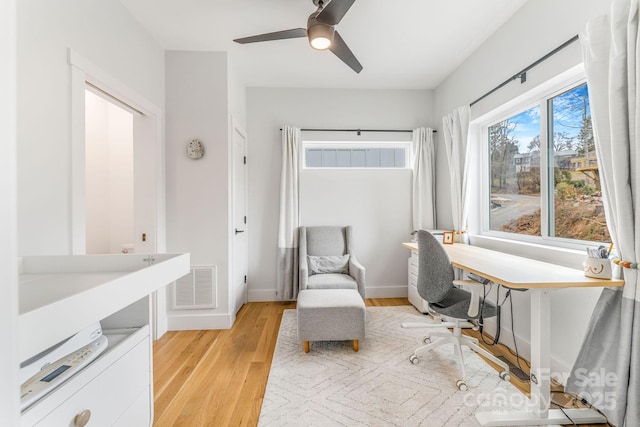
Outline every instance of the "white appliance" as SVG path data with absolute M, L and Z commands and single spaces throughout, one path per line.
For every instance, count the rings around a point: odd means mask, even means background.
M 19 378 L 21 382 L 21 396 L 20 409 L 24 410 L 40 398 L 60 385 L 92 361 L 108 347 L 108 338 L 103 335 L 100 323 L 96 322 L 54 347 L 22 363 L 20 369 Z

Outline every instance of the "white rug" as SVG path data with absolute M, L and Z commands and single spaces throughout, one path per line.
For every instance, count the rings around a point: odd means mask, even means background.
M 478 426 L 474 414 L 479 411 L 503 408 L 521 409 L 527 400 L 513 385 L 499 379 L 497 372 L 471 351 L 465 348 L 464 356 L 466 364 L 468 392 L 459 392 L 454 383 L 461 375 L 453 357 L 452 346 L 444 346 L 422 356 L 419 364 L 414 365 L 407 359 L 420 344 L 426 330 L 418 329 L 401 329 L 402 321 L 429 321 L 428 317 L 419 314 L 413 307 L 367 307 L 366 339 L 360 342 L 360 352 L 353 352 L 352 342 L 311 342 L 311 352 L 305 354 L 297 337 L 296 310 L 286 310 L 283 316 L 259 421 L 259 426 L 398 426 L 402 427 L 425 426 Z

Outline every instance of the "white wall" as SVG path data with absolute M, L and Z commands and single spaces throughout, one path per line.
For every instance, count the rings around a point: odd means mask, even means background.
M 421 126 L 433 126 L 432 91 L 393 91 L 371 90 L 258 88 L 247 88 L 248 173 L 249 201 L 248 209 L 249 235 L 249 301 L 276 300 L 276 255 L 278 230 L 281 141 L 280 127 L 285 124 L 306 128 L 412 129 Z M 324 200 L 332 201 L 334 186 L 324 186 L 324 190 L 319 189 L 322 183 L 336 182 L 342 177 L 348 176 L 352 183 L 364 191 L 357 198 L 367 205 L 366 210 L 355 211 L 345 209 L 339 214 L 339 204 L 333 205 L 332 217 L 315 217 L 303 206 L 303 225 L 305 216 L 312 221 L 334 221 L 342 224 L 346 221 L 360 221 L 368 215 L 373 215 L 365 222 L 353 222 L 356 247 L 364 253 L 357 257 L 372 271 L 367 273 L 368 285 L 381 287 L 406 284 L 406 262 L 408 254 L 399 244 L 408 238 L 411 226 L 404 207 L 398 206 L 395 212 L 384 197 L 374 198 L 374 192 L 363 182 L 368 172 L 342 171 L 328 172 L 321 176 L 310 174 L 305 175 L 306 186 L 312 186 L 317 192 L 315 197 L 306 193 L 302 196 L 308 204 Z M 377 247 L 391 256 L 387 264 L 389 275 L 366 261 L 370 258 L 372 263 L 379 260 L 367 245 L 375 239 L 371 233 L 381 233 L 387 239 L 376 241 Z M 398 198 L 410 190 L 406 185 L 410 182 L 402 171 L 391 171 L 389 176 L 393 176 L 392 187 L 398 191 Z M 369 229 L 388 220 L 398 221 L 383 231 Z M 339 202 L 349 201 L 346 193 L 340 193 Z
M 86 254 L 110 253 L 109 212 L 109 162 L 104 160 L 109 159 L 108 117 L 107 102 L 103 99 L 92 93 L 85 91 L 85 172 L 86 250 Z
M 308 226 L 319 225 L 353 225 L 353 245 L 352 252 L 366 268 L 366 297 L 407 297 L 407 265 L 408 251 L 401 249 L 401 243 L 409 240 L 412 225 L 411 218 L 411 199 L 412 171 L 408 169 L 381 169 L 327 170 L 311 169 L 302 171 L 300 179 L 300 198 L 301 224 Z
M 110 253 L 120 253 L 124 244 L 132 244 L 133 240 L 133 115 L 87 90 L 85 100 L 86 122 L 85 132 L 86 160 L 86 254 Z
M 61 0 L 53 2 L 46 0 L 28 0 L 17 2 L 18 112 L 18 242 L 20 255 L 63 254 L 71 253 L 71 200 L 70 75 L 66 49 L 71 48 L 112 76 L 159 107 L 164 107 L 164 52 L 118 1 Z
M 214 310 L 192 310 L 169 313 L 169 329 L 213 329 L 230 327 L 232 318 L 229 312 L 229 244 L 231 227 L 229 221 L 229 106 L 227 83 L 227 54 L 222 52 L 202 52 L 168 51 L 166 55 L 166 123 L 167 195 L 167 248 L 169 252 L 190 252 L 192 265 L 217 265 L 218 300 L 219 306 Z M 200 160 L 192 160 L 186 156 L 186 144 L 195 137 L 204 144 L 205 154 Z
M 134 241 L 134 207 L 133 203 L 134 179 L 133 114 L 109 103 L 107 110 L 108 125 L 109 163 L 109 203 L 109 253 L 121 253 L 123 245 L 131 245 Z
M 457 107 L 469 103 L 583 30 L 589 18 L 608 13 L 612 0 L 536 0 L 527 2 L 517 13 L 437 88 L 435 92 L 435 106 L 437 122 L 441 124 L 441 117 Z M 565 371 L 571 367 L 577 355 L 593 308 L 600 291 L 596 289 L 556 290 L 552 295 L 552 344 L 552 370 Z M 517 80 L 472 107 L 472 120 L 582 62 L 579 42 L 575 43 L 527 73 L 527 82 L 521 85 Z M 475 237 L 473 243 L 499 250 L 553 262 L 581 269 L 582 253 L 517 244 Z M 438 228 L 452 228 L 448 170 L 445 152 L 437 146 L 437 206 Z M 527 358 L 530 333 L 529 310 L 529 298 L 527 293 L 518 293 L 514 295 L 515 331 L 519 338 L 518 348 Z M 503 317 L 503 329 L 501 339 L 508 343 L 512 342 L 509 313 Z M 475 151 L 473 161 L 480 162 L 479 151 Z M 479 194 L 479 188 L 472 188 L 472 194 Z M 471 181 L 479 185 L 480 179 Z
M 4 64 L 0 69 L 0 107 L 0 201 L 0 275 L 0 290 L 2 294 L 0 301 L 0 340 L 3 344 L 3 349 L 0 353 L 0 419 L 7 425 L 19 425 L 19 400 L 17 391 L 19 386 L 18 373 L 17 336 L 18 324 L 18 297 L 16 229 L 17 224 L 16 213 L 16 150 L 17 146 L 16 127 L 16 0 L 0 1 L 0 55 Z
M 228 78 L 228 91 L 229 111 L 232 118 L 240 127 L 246 130 L 246 88 L 238 78 L 238 74 L 234 66 L 232 59 L 228 57 L 228 70 L 227 74 Z

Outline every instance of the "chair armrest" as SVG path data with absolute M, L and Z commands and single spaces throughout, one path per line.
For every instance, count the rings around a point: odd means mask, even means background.
M 306 255 L 303 260 L 299 260 L 299 289 L 302 290 L 307 288 L 308 282 L 308 266 L 306 260 Z
M 472 280 L 454 280 L 453 283 L 454 285 L 467 287 L 470 291 L 471 295 L 470 303 L 467 315 L 472 318 L 476 318 L 479 314 L 480 300 L 481 295 L 483 295 L 485 285 Z
M 365 274 L 366 268 L 359 263 L 354 255 L 350 255 L 349 260 L 349 275 L 354 279 L 355 279 L 358 286 L 358 291 L 363 299 L 365 299 Z

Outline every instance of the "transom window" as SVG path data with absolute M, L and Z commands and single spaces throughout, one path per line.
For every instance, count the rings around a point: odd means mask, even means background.
M 536 102 L 520 109 L 513 114 L 499 121 L 490 123 L 485 129 L 489 163 L 488 172 L 488 221 L 484 224 L 488 231 L 500 234 L 507 233 L 512 236 L 538 236 L 542 238 L 565 239 L 596 242 L 609 242 L 610 238 L 605 221 L 591 119 L 588 89 L 586 83 L 579 83 L 543 97 Z
M 304 168 L 410 168 L 410 142 L 346 142 L 332 141 L 330 142 L 304 142 Z

